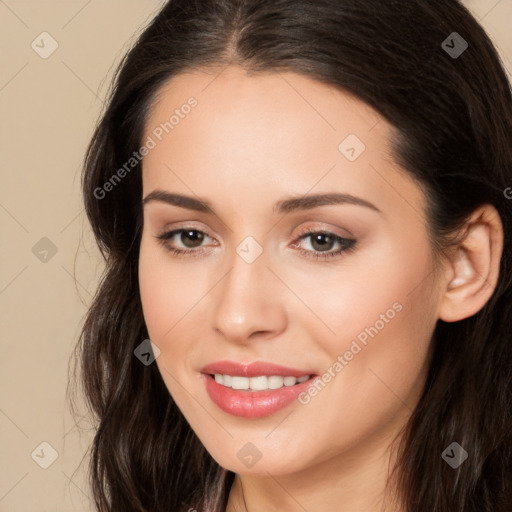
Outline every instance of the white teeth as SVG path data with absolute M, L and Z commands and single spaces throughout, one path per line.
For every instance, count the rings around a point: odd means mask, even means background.
M 268 389 L 268 377 L 266 376 L 259 376 L 257 377 L 253 377 L 249 378 L 249 386 L 251 390 L 263 390 Z
M 291 376 L 281 377 L 283 376 L 260 376 L 252 377 L 234 376 L 223 374 L 215 374 L 214 378 L 216 382 L 226 387 L 230 387 L 237 390 L 260 391 L 270 389 L 279 389 L 284 386 L 288 387 L 304 382 L 310 378 L 310 375 L 305 375 L 298 378 Z
M 231 379 L 231 387 L 234 389 L 246 390 L 249 389 L 249 379 L 248 377 L 236 376 L 232 376 Z
M 269 389 L 278 389 L 282 387 L 283 387 L 284 379 L 282 376 L 271 376 L 269 377 L 268 378 L 268 385 Z
M 291 376 L 290 377 L 286 376 L 288 377 L 284 377 L 284 385 L 287 386 L 291 386 L 295 384 L 297 380 L 295 377 Z

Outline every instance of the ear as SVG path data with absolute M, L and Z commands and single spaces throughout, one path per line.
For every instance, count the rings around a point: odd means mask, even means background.
M 438 312 L 439 318 L 447 322 L 459 321 L 475 314 L 485 305 L 494 292 L 499 275 L 500 262 L 503 248 L 503 227 L 499 214 L 493 205 L 485 204 L 473 212 L 462 229 L 463 234 L 462 239 L 456 247 L 452 249 L 448 258 L 444 275 L 442 295 Z

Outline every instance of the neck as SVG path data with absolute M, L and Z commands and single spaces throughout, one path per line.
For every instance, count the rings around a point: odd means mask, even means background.
M 236 475 L 230 493 L 226 512 L 303 512 L 307 510 L 336 510 L 340 512 L 399 512 L 403 510 L 396 496 L 396 490 L 388 479 L 396 462 L 396 442 L 391 444 L 391 440 L 383 447 L 382 438 L 374 443 L 366 442 L 364 450 L 359 447 L 319 462 L 302 470 L 287 475 L 258 474 Z

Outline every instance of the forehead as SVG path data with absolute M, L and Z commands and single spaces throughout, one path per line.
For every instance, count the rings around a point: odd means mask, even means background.
M 160 88 L 151 105 L 146 124 L 146 134 L 151 133 L 152 128 L 169 119 L 176 110 L 180 112 L 192 96 L 198 102 L 191 113 L 192 120 L 185 124 L 194 123 L 196 130 L 202 126 L 207 130 L 208 139 L 228 133 L 232 136 L 230 140 L 252 138 L 255 144 L 260 140 L 265 142 L 267 148 L 269 140 L 275 140 L 273 145 L 278 146 L 283 142 L 291 142 L 301 136 L 322 140 L 327 136 L 335 141 L 348 129 L 362 136 L 384 119 L 369 106 L 348 93 L 298 74 L 290 72 L 271 72 L 252 74 L 237 66 L 229 66 L 225 69 L 207 68 L 187 71 L 175 76 Z M 175 125 L 170 135 L 175 140 L 184 129 Z M 184 120 L 180 115 L 179 125 Z
M 205 195 L 225 193 L 228 186 L 234 191 L 247 193 L 246 200 L 251 201 L 251 193 L 264 192 L 269 199 L 275 191 L 275 201 L 285 193 L 305 194 L 314 188 L 319 191 L 347 189 L 353 194 L 393 199 L 393 186 L 402 186 L 399 181 L 409 181 L 410 193 L 415 193 L 413 183 L 390 158 L 391 127 L 375 110 L 355 97 L 336 88 L 292 72 L 249 74 L 240 67 L 231 66 L 224 69 L 203 69 L 184 72 L 174 77 L 163 86 L 155 97 L 147 118 L 144 139 L 152 138 L 156 146 L 144 157 L 143 180 L 144 194 L 158 187 Z M 394 175 L 382 179 L 382 173 L 394 169 Z

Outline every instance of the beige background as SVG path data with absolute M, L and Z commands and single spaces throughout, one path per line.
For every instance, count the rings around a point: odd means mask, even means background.
M 100 111 L 112 73 L 131 40 L 163 5 L 161 0 L 118 0 L 44 1 L 0 0 L 0 107 L 1 175 L 0 202 L 0 331 L 1 335 L 0 382 L 0 512 L 79 511 L 93 512 L 86 477 L 87 458 L 83 458 L 92 437 L 92 429 L 86 419 L 74 421 L 66 402 L 69 358 L 78 336 L 80 326 L 102 269 L 102 264 L 84 215 L 80 192 L 80 167 L 85 149 Z M 466 0 L 466 4 L 490 33 L 512 77 L 512 0 Z M 59 46 L 47 59 L 39 55 L 51 49 L 52 40 L 41 32 L 48 32 Z M 52 447 L 58 456 L 46 470 L 39 465 L 51 462 Z M 45 236 L 57 251 L 44 253 L 50 246 Z

